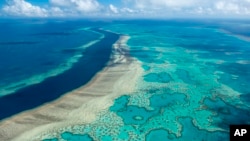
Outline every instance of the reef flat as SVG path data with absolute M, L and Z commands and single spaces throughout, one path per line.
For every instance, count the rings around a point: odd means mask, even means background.
M 20 114 L 2 121 L 0 124 L 0 136 L 1 140 L 29 140 L 36 135 L 48 131 L 54 131 L 60 127 L 64 127 L 70 125 L 88 123 L 95 120 L 97 114 L 104 109 L 106 109 L 111 105 L 113 100 L 124 93 L 129 92 L 133 92 L 134 88 L 136 85 L 136 79 L 140 74 L 142 70 L 140 67 L 140 63 L 135 60 L 128 55 L 128 49 L 126 46 L 126 41 L 130 38 L 127 36 L 121 36 L 120 38 L 113 46 L 111 58 L 106 67 L 101 71 L 86 85 L 70 92 L 61 97 L 57 100 L 51 103 L 45 104 L 40 107 L 39 108 L 24 112 Z M 131 85 L 126 85 L 129 83 Z

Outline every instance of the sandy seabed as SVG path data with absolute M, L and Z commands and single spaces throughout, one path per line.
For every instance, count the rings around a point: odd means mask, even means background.
M 135 89 L 137 80 L 141 75 L 143 71 L 141 67 L 141 63 L 134 58 L 130 57 L 128 48 L 126 44 L 129 39 L 129 36 L 120 36 L 119 40 L 113 45 L 112 54 L 110 60 L 107 65 L 102 71 L 98 72 L 94 78 L 87 84 L 64 95 L 58 99 L 53 102 L 47 103 L 37 108 L 27 111 L 21 113 L 0 122 L 0 141 L 7 141 L 11 140 L 16 141 L 20 141 L 37 140 L 33 138 L 45 132 L 50 132 L 56 131 L 61 128 L 72 125 L 84 124 L 89 123 L 95 120 L 98 113 L 104 110 L 106 110 L 113 104 L 113 100 L 118 97 L 124 94 L 132 93 Z

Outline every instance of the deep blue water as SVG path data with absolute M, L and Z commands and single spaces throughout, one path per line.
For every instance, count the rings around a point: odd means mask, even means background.
M 78 49 L 83 45 L 87 44 L 89 41 L 98 39 L 100 35 L 86 30 L 77 30 L 80 28 L 88 27 L 92 23 L 82 22 L 74 22 L 41 20 L 0 20 L 0 67 L 0 96 L 10 93 L 20 88 L 31 84 L 38 83 L 53 73 L 55 75 L 62 72 L 66 69 L 70 67 L 77 58 L 79 54 L 85 50 L 83 49 Z
M 49 77 L 39 83 L 33 84 L 20 89 L 13 93 L 0 97 L 0 119 L 3 119 L 23 111 L 34 108 L 45 103 L 56 99 L 65 93 L 73 90 L 85 84 L 99 71 L 105 66 L 110 57 L 112 44 L 118 39 L 119 35 L 93 28 L 91 30 L 102 34 L 105 36 L 102 40 L 80 52 L 83 56 L 67 70 L 57 75 Z M 34 32 L 38 32 L 39 39 L 41 35 L 44 40 L 54 40 L 50 42 L 40 43 L 43 44 L 36 47 L 26 41 L 21 43 L 20 41 L 6 41 L 7 39 L 2 42 L 0 49 L 5 50 L 1 54 L 6 50 L 10 50 L 9 55 L 11 51 L 15 51 L 16 50 L 11 48 L 18 48 L 16 52 L 21 58 L 11 55 L 1 56 L 1 82 L 3 86 L 9 82 L 4 80 L 8 78 L 8 74 L 6 77 L 6 73 L 11 75 L 10 79 L 10 83 L 16 79 L 17 82 L 20 78 L 18 74 L 4 67 L 13 67 L 17 65 L 21 68 L 15 68 L 23 75 L 32 75 L 34 70 L 35 73 L 43 72 L 40 70 L 49 71 L 49 66 L 48 68 L 40 63 L 46 63 L 47 60 L 56 61 L 62 61 L 63 59 L 67 59 L 68 55 L 73 51 L 68 48 L 77 47 L 86 42 L 98 39 L 98 36 L 93 36 L 92 33 L 76 33 L 80 35 L 69 37 L 71 33 L 61 33 L 62 28 L 78 28 L 78 26 L 67 24 L 60 24 L 58 28 L 46 24 L 42 26 L 49 26 L 49 29 L 39 31 L 31 31 Z M 20 34 L 29 34 L 26 29 L 21 29 L 17 33 L 13 31 L 13 33 Z M 60 55 L 54 54 L 57 58 L 47 55 L 54 51 L 59 51 Z M 28 39 L 30 43 L 31 38 L 36 35 L 32 34 Z M 56 62 L 48 64 L 58 67 L 57 66 Z M 50 30 L 58 30 L 61 32 L 54 32 Z M 28 25 L 24 24 L 23 26 L 29 27 L 30 23 Z M 14 29 L 8 27 L 9 31 Z M 60 39 L 56 38 L 60 35 Z M 63 36 L 67 39 L 62 39 Z M 42 55 L 39 53 L 43 52 Z

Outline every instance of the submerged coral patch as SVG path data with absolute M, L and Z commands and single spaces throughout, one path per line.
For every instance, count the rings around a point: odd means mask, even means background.
M 146 71 L 150 70 L 150 67 L 146 65 L 143 65 L 142 68 Z
M 122 96 L 118 98 L 114 101 L 114 105 L 110 107 L 110 111 L 112 111 L 116 112 L 125 110 L 127 105 L 129 101 L 129 96 L 125 95 L 123 96 Z
M 192 119 L 188 117 L 184 118 L 180 118 L 179 120 L 182 126 L 182 128 L 181 137 L 176 138 L 175 141 L 183 141 L 183 139 L 187 140 L 188 141 L 200 141 L 204 140 L 211 141 L 224 141 L 229 140 L 229 137 L 227 132 L 217 131 L 210 131 L 199 129 L 198 128 L 194 126 Z M 214 135 L 211 135 L 212 134 Z
M 236 40 L 214 28 L 204 28 L 204 24 L 196 23 L 197 25 L 173 22 L 167 22 L 159 26 L 155 26 L 151 23 L 158 24 L 151 21 L 148 27 L 135 21 L 135 24 L 112 25 L 106 28 L 112 31 L 129 34 L 131 38 L 129 42 L 130 55 L 140 61 L 144 71 L 137 82 L 137 89 L 114 100 L 114 104 L 106 111 L 93 123 L 87 124 L 90 130 L 84 125 L 81 127 L 85 128 L 84 133 L 89 135 L 98 141 L 169 141 L 220 141 L 229 140 L 228 131 L 229 124 L 235 123 L 240 124 L 245 124 L 250 122 L 249 101 L 249 87 L 247 87 L 248 81 L 249 64 L 245 64 L 236 68 L 232 63 L 224 67 L 218 67 L 224 65 L 219 63 L 215 65 L 214 61 L 221 60 L 228 62 L 235 62 L 235 56 L 226 56 L 222 54 L 231 46 L 239 46 L 244 45 L 249 48 L 249 43 Z M 235 55 L 242 60 L 246 60 L 249 53 L 244 56 L 240 55 Z M 218 46 L 223 43 L 226 46 Z M 151 32 L 146 32 L 148 28 Z M 189 52 L 194 49 L 193 53 Z M 240 51 L 243 50 L 243 46 Z
M 86 134 L 86 135 L 73 134 L 69 132 L 65 132 L 61 134 L 61 136 L 64 140 L 71 141 L 94 141 L 90 136 Z
M 206 99 L 205 98 L 204 103 L 208 108 L 208 109 L 213 111 L 217 113 L 214 117 L 214 119 L 218 119 L 219 118 L 223 119 L 223 121 L 214 120 L 213 123 L 222 128 L 226 129 L 230 128 L 227 126 L 230 124 L 249 124 L 250 112 L 248 109 L 248 107 L 236 107 L 228 104 L 219 98 L 215 99 L 216 100 Z
M 188 71 L 181 69 L 177 69 L 175 73 L 176 73 L 181 80 L 184 80 L 182 81 L 189 84 L 193 82 L 192 81 L 189 75 Z
M 151 117 L 158 113 L 158 111 L 157 110 L 153 110 L 151 111 L 147 110 L 144 108 L 136 106 L 127 106 L 126 105 L 125 110 L 121 111 L 118 111 L 117 114 L 119 116 L 122 118 L 125 124 L 132 124 L 134 125 L 143 124 Z
M 150 96 L 150 106 L 156 108 L 160 108 L 168 106 L 173 104 L 180 103 L 185 103 L 185 98 L 187 97 L 183 94 L 159 94 L 155 95 L 154 94 L 151 98 Z
M 172 79 L 171 77 L 168 73 L 164 72 L 160 72 L 162 73 L 151 73 L 144 76 L 144 80 L 148 82 L 153 82 L 166 83 L 170 82 Z
M 169 135 L 167 131 L 162 129 L 155 129 L 157 130 L 153 130 L 149 132 L 146 136 L 146 141 L 166 141 L 170 140 L 169 137 Z

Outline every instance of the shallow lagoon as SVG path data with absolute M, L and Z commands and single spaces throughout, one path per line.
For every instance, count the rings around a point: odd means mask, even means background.
M 131 36 L 128 44 L 130 48 L 130 55 L 141 61 L 144 72 L 143 76 L 138 80 L 137 91 L 131 94 L 124 94 L 124 96 L 117 98 L 109 109 L 100 113 L 98 119 L 92 123 L 83 125 L 73 125 L 70 127 L 66 127 L 60 132 L 44 136 L 60 140 L 76 140 L 80 138 L 86 140 L 119 141 L 126 140 L 136 141 L 173 140 L 191 140 L 195 141 L 208 140 L 229 140 L 228 131 L 228 124 L 243 124 L 250 123 L 250 102 L 246 95 L 249 95 L 250 90 L 248 86 L 250 78 L 249 48 L 250 42 L 221 31 L 223 24 L 218 21 L 211 26 L 202 22 L 189 22 L 185 25 L 185 21 L 131 21 L 124 24 L 114 23 L 104 27 L 106 29 Z

